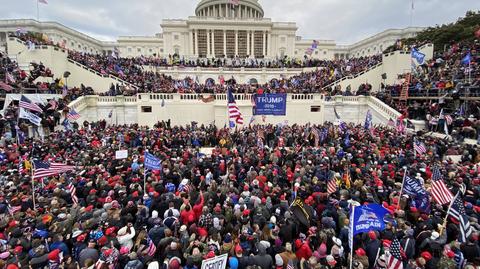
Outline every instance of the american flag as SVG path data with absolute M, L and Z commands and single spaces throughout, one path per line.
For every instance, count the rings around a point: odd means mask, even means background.
M 40 112 L 42 113 L 43 111 L 38 105 L 34 103 L 26 97 L 23 95 L 22 95 L 20 100 L 19 103 L 20 108 L 28 109 L 28 110 Z
M 38 0 L 38 2 L 44 4 L 48 4 L 47 0 Z
M 387 125 L 389 126 L 393 126 L 391 127 L 395 126 L 395 123 L 393 119 L 391 117 L 388 121 Z
M 370 110 L 368 110 L 366 115 L 365 124 L 365 129 L 370 130 L 372 126 L 372 118 L 373 120 L 372 114 Z
M 16 82 L 15 78 L 11 73 L 7 72 L 5 76 L 6 76 L 6 82 L 9 83 L 14 83 Z
M 21 211 L 21 207 L 23 206 L 20 205 L 16 206 L 12 206 L 8 203 L 7 202 L 7 207 L 9 214 L 13 216 L 15 213 Z
M 420 155 L 421 155 L 425 154 L 427 150 L 423 142 L 421 142 L 416 139 L 414 139 L 414 145 L 413 145 L 415 152 L 419 154 Z
M 286 269 L 295 269 L 294 264 L 293 266 L 293 261 L 291 260 L 289 260 L 287 265 Z
M 451 125 L 453 122 L 453 120 L 451 116 L 449 115 L 445 115 L 444 118 L 445 116 L 445 120 L 448 125 Z
M 0 81 L 0 89 L 2 89 L 6 91 L 11 92 L 13 89 L 13 87 L 9 85 L 2 81 Z
M 50 110 L 56 110 L 58 106 L 58 104 L 55 99 L 52 99 L 47 103 L 51 106 L 47 109 Z
M 404 126 L 403 118 L 399 118 L 398 120 L 397 118 L 396 127 L 397 132 L 402 133 L 404 133 L 405 129 L 405 124 Z
M 472 229 L 467 215 L 459 192 L 455 197 L 450 207 L 449 214 L 451 216 L 457 220 L 459 221 L 460 231 L 459 237 L 459 241 L 463 243 L 467 242 L 467 240 L 472 233 Z
M 387 260 L 387 269 L 403 269 L 403 261 L 404 257 L 406 257 L 405 253 L 398 239 L 395 237 L 390 246 L 389 252 L 388 252 L 386 256 Z
M 229 3 L 233 5 L 238 6 L 240 1 L 241 0 L 229 0 Z
M 333 172 L 331 172 L 328 179 L 327 186 L 327 192 L 330 196 L 333 192 L 334 194 L 337 190 L 337 184 L 336 179 Z
M 34 179 L 41 178 L 54 175 L 73 170 L 76 167 L 61 163 L 52 163 L 41 161 L 33 161 L 34 167 L 34 173 L 33 177 Z
M 432 173 L 432 188 L 431 192 L 433 197 L 436 202 L 443 205 L 444 204 L 450 203 L 454 197 L 443 181 L 443 177 L 439 168 L 436 164 L 433 168 Z
M 231 91 L 231 89 L 229 89 L 228 92 L 228 109 L 229 119 L 231 122 L 235 122 L 237 124 L 243 124 L 243 118 L 241 113 L 235 101 L 235 99 Z
M 76 187 L 74 186 L 72 182 L 71 182 L 67 185 L 67 189 L 69 190 L 73 204 L 76 205 L 78 204 L 78 197 L 76 195 Z
M 337 113 L 336 108 L 335 106 L 334 109 L 334 113 L 338 123 L 341 130 L 345 132 L 347 130 L 347 126 L 345 122 L 341 120 L 340 115 Z
M 76 120 L 80 119 L 81 116 L 72 108 L 67 115 L 67 119 L 75 121 Z
M 147 240 L 148 250 L 147 254 L 150 256 L 154 256 L 156 251 L 156 247 L 154 243 L 149 236 L 147 236 Z

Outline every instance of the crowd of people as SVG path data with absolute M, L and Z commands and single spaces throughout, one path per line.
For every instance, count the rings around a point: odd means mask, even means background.
M 104 75 L 112 75 L 120 78 L 138 87 L 138 89 L 129 89 L 121 93 L 126 95 L 142 92 L 170 93 L 174 92 L 183 93 L 225 93 L 225 81 L 231 81 L 230 78 L 217 77 L 217 83 L 213 79 L 208 81 L 198 81 L 198 78 L 188 78 L 177 80 L 159 73 L 145 70 L 143 66 L 156 66 L 175 65 L 187 67 L 195 67 L 199 66 L 206 67 L 232 66 L 237 67 L 317 67 L 316 71 L 302 73 L 292 78 L 282 78 L 274 79 L 263 85 L 255 85 L 256 88 L 260 87 L 266 92 L 313 93 L 321 92 L 323 88 L 337 80 L 347 76 L 352 76 L 362 72 L 378 64 L 383 60 L 381 55 L 366 57 L 332 60 L 302 59 L 294 59 L 287 57 L 272 60 L 264 59 L 247 59 L 236 57 L 232 59 L 222 58 L 188 60 L 172 54 L 166 58 L 146 56 L 126 58 L 119 57 L 118 52 L 107 55 L 86 53 L 73 50 L 68 50 L 69 58 L 90 68 Z M 43 35 L 32 33 L 22 33 L 15 36 L 32 44 L 56 45 Z M 240 93 L 256 91 L 250 83 L 242 84 L 235 83 L 234 91 Z
M 408 97 L 416 97 L 405 101 L 400 100 L 404 83 L 407 79 L 406 75 L 400 77 L 396 84 L 387 86 L 376 95 L 385 103 L 403 113 L 410 119 L 427 121 L 430 130 L 459 136 L 465 138 L 477 139 L 480 128 L 480 112 L 478 100 L 468 98 L 480 97 L 480 73 L 478 73 L 478 49 L 480 49 L 480 42 L 472 42 L 454 43 L 444 51 L 436 52 L 432 59 L 416 67 L 410 78 L 410 82 L 408 86 Z
M 199 125 L 174 126 L 169 122 L 161 122 L 150 128 L 133 125 L 109 125 L 104 121 L 83 123 L 67 131 L 53 131 L 43 140 L 27 139 L 20 144 L 3 128 L 0 143 L 2 160 L 0 171 L 0 268 L 200 268 L 203 260 L 224 254 L 228 255 L 227 268 L 343 268 L 349 265 L 349 214 L 351 206 L 371 203 L 382 204 L 391 214 L 383 231 L 370 231 L 354 237 L 352 268 L 389 268 L 384 252 L 396 237 L 405 251 L 404 268 L 472 268 L 480 264 L 479 227 L 479 150 L 476 146 L 466 145 L 431 138 L 418 133 L 414 135 L 425 144 L 427 151 L 421 157 L 414 152 L 412 134 L 400 134 L 386 127 L 375 126 L 369 131 L 358 125 L 347 125 L 348 132 L 328 123 L 321 126 L 307 125 L 251 126 L 236 130 Z M 433 165 L 439 165 L 443 180 L 454 195 L 463 188 L 466 213 L 474 230 L 467 242 L 458 242 L 459 226 L 453 219 L 444 223 L 447 207 L 430 200 L 428 209 L 413 205 L 412 197 L 400 192 L 405 169 L 412 178 L 430 189 Z M 76 168 L 71 171 L 32 180 L 32 160 L 67 164 Z M 145 170 L 145 151 L 161 159 L 161 170 Z M 292 204 L 294 200 L 301 200 L 307 221 L 303 224 Z M 128 158 L 115 159 L 115 151 L 128 150 Z M 335 178 L 335 190 L 328 193 L 327 182 Z M 452 161 L 449 155 L 461 155 L 460 160 Z M 212 148 L 211 152 L 203 152 L 203 148 Z

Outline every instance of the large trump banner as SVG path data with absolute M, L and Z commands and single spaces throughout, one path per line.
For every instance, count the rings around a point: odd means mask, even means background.
M 284 93 L 278 93 L 274 94 L 255 94 L 254 99 L 255 104 L 253 112 L 254 115 L 263 115 L 286 116 L 286 99 L 287 95 Z

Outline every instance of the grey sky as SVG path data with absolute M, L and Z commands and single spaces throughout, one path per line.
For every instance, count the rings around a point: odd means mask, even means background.
M 411 0 L 259 0 L 265 12 L 265 16 L 275 21 L 291 21 L 296 22 L 299 29 L 296 34 L 305 38 L 328 39 L 336 40 L 338 44 L 349 44 L 389 28 L 403 28 L 410 25 Z M 103 40 L 112 40 L 121 35 L 152 35 L 161 31 L 160 24 L 162 19 L 184 19 L 194 14 L 194 9 L 199 0 L 48 0 L 48 5 L 40 4 L 40 20 L 56 21 L 70 27 Z M 480 0 L 415 0 L 413 26 L 429 26 L 451 22 L 464 15 L 467 10 L 480 10 Z M 1 0 L 0 19 L 29 18 L 36 18 L 36 0 Z

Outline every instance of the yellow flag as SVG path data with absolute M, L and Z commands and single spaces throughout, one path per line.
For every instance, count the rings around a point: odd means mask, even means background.
M 345 172 L 343 177 L 345 184 L 346 188 L 349 189 L 351 188 L 351 181 L 350 177 L 349 172 Z

